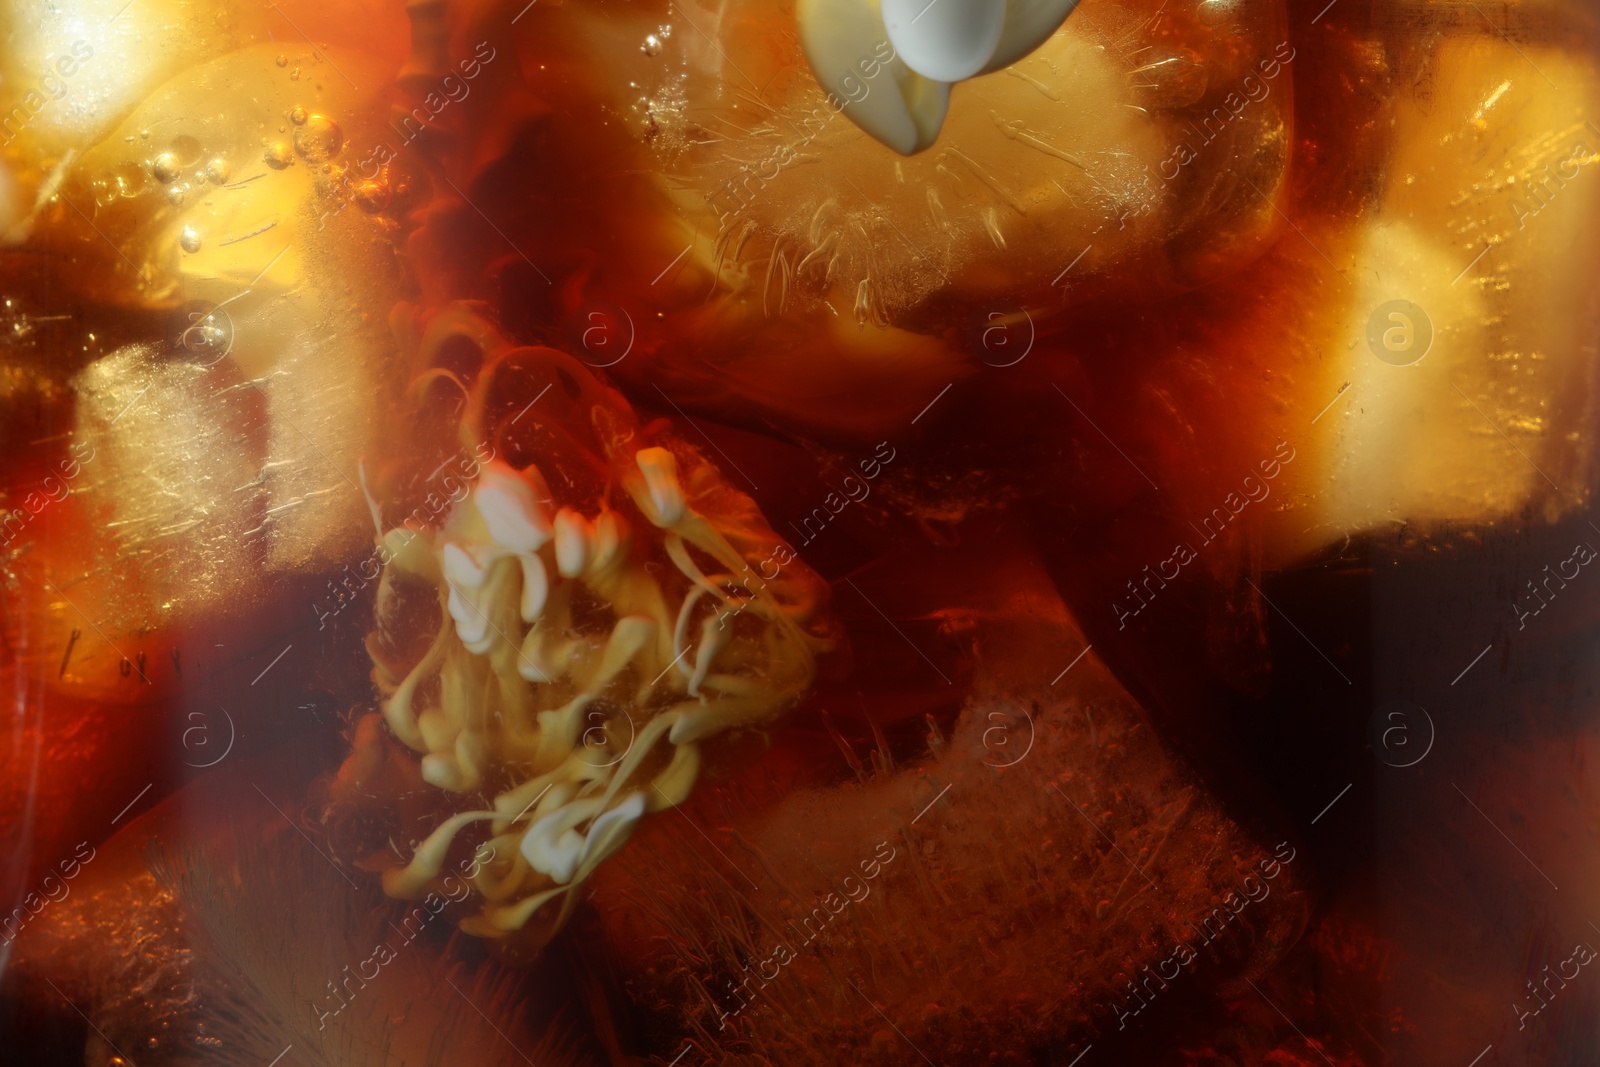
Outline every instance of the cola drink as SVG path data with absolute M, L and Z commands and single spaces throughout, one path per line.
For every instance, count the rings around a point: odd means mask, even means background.
M 0 61 L 7 466 L 0 540 L 12 713 L 0 823 L 0 1027 L 27 1063 L 1004 1063 L 1587 1064 L 1597 1049 L 1592 819 L 1595 362 L 1596 24 L 1580 3 L 1113 1 L 1056 4 L 465 2 L 81 4 L 21 17 Z

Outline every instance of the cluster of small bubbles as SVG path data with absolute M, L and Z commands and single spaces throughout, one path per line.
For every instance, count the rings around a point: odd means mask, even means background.
M 391 195 L 391 190 L 386 180 L 372 180 L 356 183 L 353 192 L 354 199 L 360 209 L 370 214 L 380 212 L 388 205 Z
M 11 323 L 11 331 L 18 338 L 25 336 L 31 331 L 32 327 L 25 314 L 21 314 Z M 13 299 L 8 298 L 4 299 L 4 306 L 7 312 L 12 312 L 15 306 Z
M 191 226 L 186 226 L 180 231 L 179 243 L 184 252 L 192 254 L 198 252 L 202 245 L 201 234 Z
M 177 178 L 181 172 L 181 166 L 176 156 L 170 152 L 163 152 L 154 159 L 152 166 L 152 172 L 155 178 L 163 184 L 171 182 Z
M 293 164 L 293 154 L 288 144 L 278 141 L 268 145 L 263 157 L 265 163 L 275 169 L 283 169 Z
M 293 136 L 295 150 L 309 162 L 319 163 L 329 161 L 338 154 L 343 145 L 343 133 L 338 124 L 326 116 L 313 114 L 306 119 L 305 123 L 296 129 Z
M 662 50 L 662 40 L 655 34 L 648 34 L 641 46 L 641 51 L 647 56 L 653 57 L 659 55 Z
M 306 111 L 303 107 L 297 106 L 291 110 L 289 117 L 290 121 L 297 126 L 305 124 L 308 116 Z
M 206 178 L 214 184 L 221 185 L 227 182 L 232 172 L 231 165 L 223 157 L 215 157 L 208 161 L 205 167 Z

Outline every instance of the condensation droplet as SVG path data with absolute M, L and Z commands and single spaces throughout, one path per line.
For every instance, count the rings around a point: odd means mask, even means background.
M 296 106 L 289 114 L 290 121 L 296 125 L 303 125 L 307 120 L 308 116 L 306 110 L 302 107 Z
M 662 50 L 662 43 L 660 38 L 654 34 L 649 34 L 645 39 L 641 47 L 641 51 L 648 56 L 654 56 L 659 55 Z
M 152 165 L 152 173 L 157 180 L 165 184 L 171 182 L 177 178 L 181 171 L 181 167 L 177 157 L 172 153 L 166 152 L 157 156 Z
M 313 114 L 308 117 L 303 125 L 295 129 L 293 136 L 295 150 L 309 162 L 318 163 L 325 162 L 335 157 L 343 146 L 343 133 L 338 124 L 325 116 Z
M 228 161 L 220 157 L 215 157 L 206 164 L 205 173 L 208 180 L 215 184 L 220 185 L 226 183 L 231 176 L 232 169 Z
M 180 231 L 179 244 L 185 253 L 195 253 L 199 251 L 202 245 L 201 235 L 192 227 L 186 226 Z
M 264 161 L 270 166 L 276 169 L 283 169 L 293 164 L 293 155 L 289 146 L 283 142 L 275 142 L 269 146 L 264 154 Z

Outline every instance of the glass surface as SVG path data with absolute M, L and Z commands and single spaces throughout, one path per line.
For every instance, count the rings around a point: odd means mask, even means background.
M 807 1064 L 1576 1067 L 1600 1058 L 1600 717 L 1600 472 L 1600 25 L 1582 0 L 882 0 L 5 0 L 0 61 L 0 692 L 0 1060 L 32 1067 Z

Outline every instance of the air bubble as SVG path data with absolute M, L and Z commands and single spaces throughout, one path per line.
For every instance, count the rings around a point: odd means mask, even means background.
M 288 60 L 286 55 L 279 54 L 276 58 L 276 65 L 281 68 L 287 66 Z
M 662 43 L 660 38 L 654 34 L 649 34 L 645 39 L 641 47 L 641 52 L 647 56 L 653 57 L 659 55 L 662 50 Z
M 186 226 L 180 231 L 179 243 L 184 252 L 192 254 L 198 252 L 202 245 L 201 235 L 192 227 Z
M 309 162 L 318 163 L 325 162 L 338 155 L 343 143 L 343 134 L 338 124 L 325 116 L 313 114 L 306 119 L 305 124 L 295 130 L 293 136 L 295 150 Z
M 267 164 L 275 169 L 283 169 L 293 164 L 293 155 L 289 146 L 283 142 L 275 142 L 269 146 L 264 154 L 264 160 Z
M 169 153 L 174 156 L 180 166 L 185 167 L 195 164 L 199 159 L 202 153 L 201 143 L 194 137 L 187 135 L 179 135 L 172 140 L 169 146 Z
M 172 152 L 165 152 L 156 157 L 152 165 L 152 172 L 155 178 L 164 184 L 169 183 L 176 179 L 181 172 L 181 166 L 177 157 Z
M 289 114 L 290 121 L 297 126 L 305 124 L 308 117 L 306 110 L 302 107 L 296 106 Z
M 231 176 L 232 170 L 231 166 L 224 158 L 216 157 L 206 163 L 205 173 L 208 180 L 217 185 L 225 184 Z

